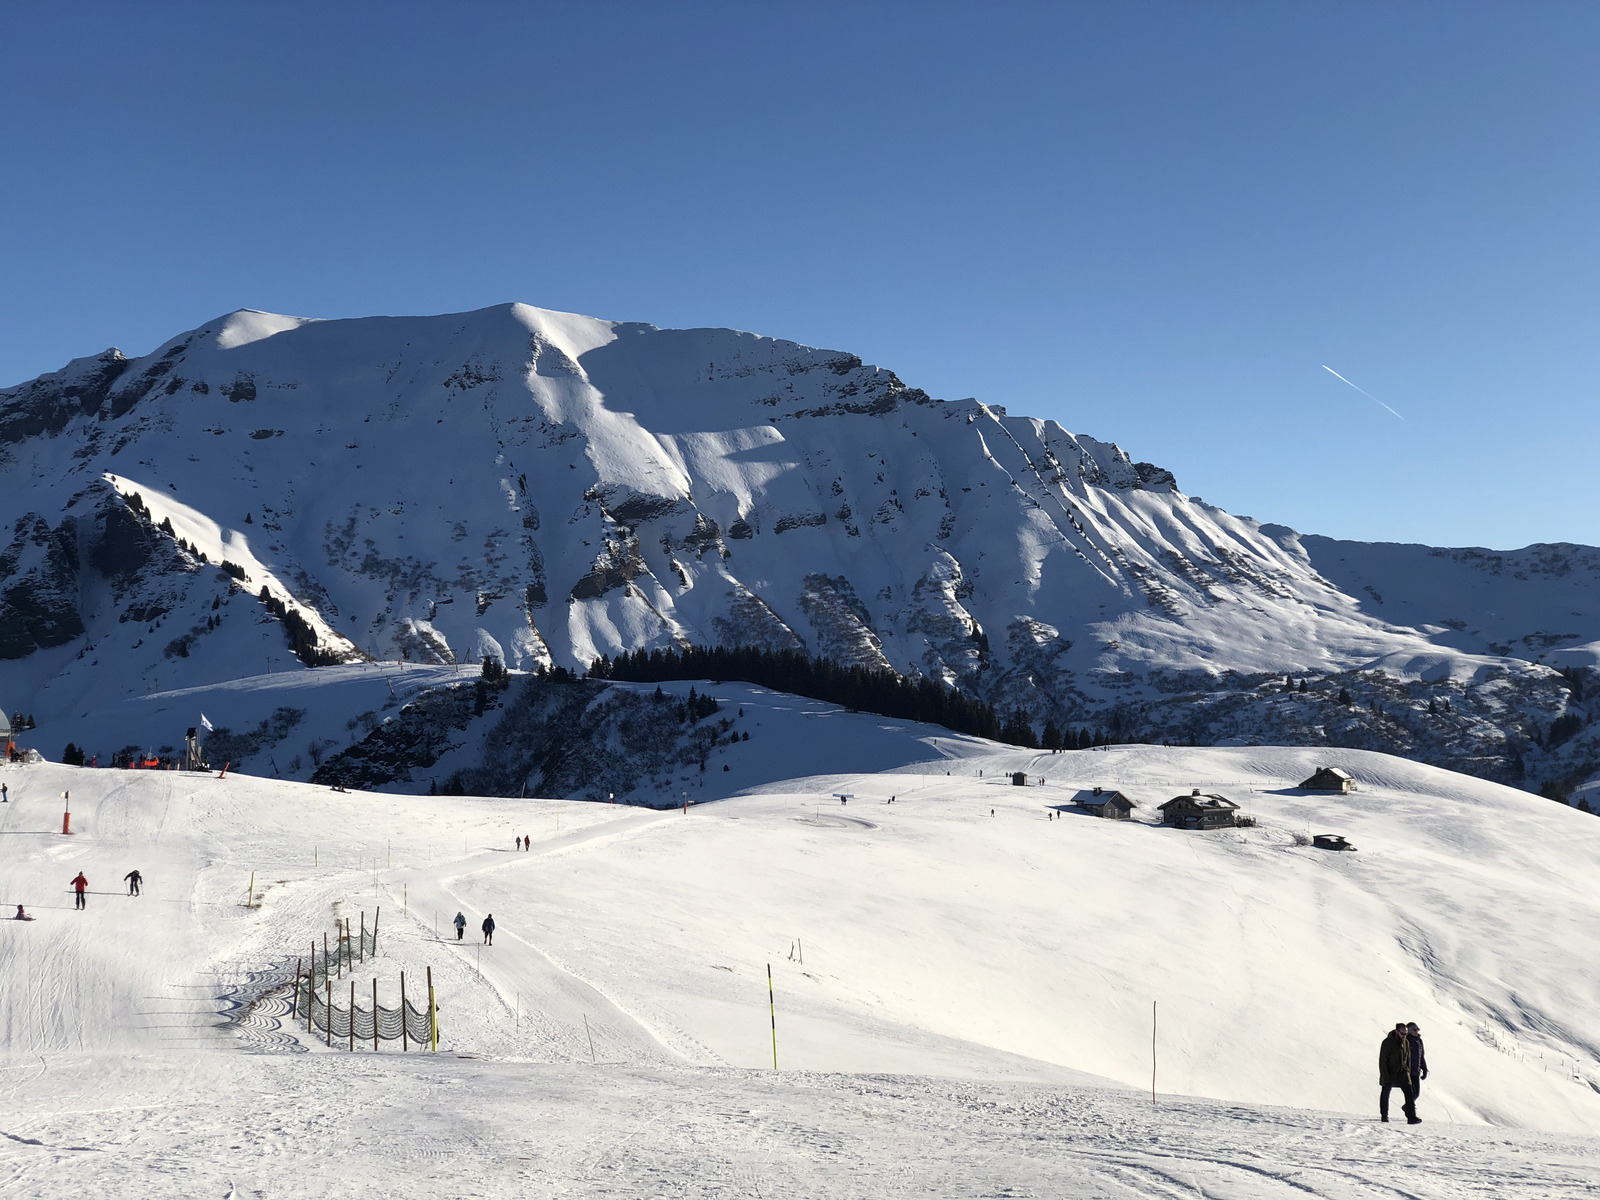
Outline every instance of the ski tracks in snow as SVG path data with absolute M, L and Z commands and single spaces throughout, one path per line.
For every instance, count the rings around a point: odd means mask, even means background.
M 536 842 L 532 851 L 479 853 L 407 876 L 413 930 L 426 927 L 422 914 L 436 911 L 444 922 L 438 940 L 489 984 L 506 1010 L 519 1022 L 518 1035 L 534 1057 L 563 1061 L 620 1060 L 631 1063 L 664 1063 L 691 1058 L 717 1062 L 714 1054 L 683 1032 L 666 1028 L 624 1008 L 612 995 L 561 961 L 533 939 L 533 921 L 497 918 L 496 945 L 483 947 L 479 927 L 484 912 L 493 911 L 480 897 L 496 890 L 495 876 L 536 866 L 539 859 L 573 852 L 593 843 L 640 835 L 667 818 L 664 813 L 628 810 L 613 820 Z M 458 942 L 445 931 L 457 910 L 469 915 L 466 938 Z M 504 914 L 518 912 L 519 893 L 505 886 L 499 890 L 508 902 L 498 909 Z M 532 910 L 524 900 L 519 907 L 526 917 Z

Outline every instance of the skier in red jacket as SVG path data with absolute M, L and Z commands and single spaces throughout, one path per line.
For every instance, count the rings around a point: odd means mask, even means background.
M 85 894 L 89 883 L 81 871 L 71 882 L 71 886 L 75 889 L 76 896 L 75 909 L 80 910 L 87 908 Z

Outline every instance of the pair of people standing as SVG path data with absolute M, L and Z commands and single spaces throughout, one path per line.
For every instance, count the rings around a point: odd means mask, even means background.
M 1379 1062 L 1380 1078 L 1380 1117 L 1383 1122 L 1389 1122 L 1389 1101 L 1391 1088 L 1399 1088 L 1404 1099 L 1403 1110 L 1409 1124 L 1421 1123 L 1415 1108 L 1421 1082 L 1428 1074 L 1424 1047 L 1419 1028 L 1415 1022 L 1397 1024 L 1385 1038 L 1380 1048 Z
M 86 908 L 86 891 L 88 887 L 88 880 L 81 871 L 70 883 L 75 893 L 75 909 L 82 910 Z M 123 877 L 128 886 L 130 896 L 137 896 L 141 894 L 142 882 L 142 874 L 135 868 Z

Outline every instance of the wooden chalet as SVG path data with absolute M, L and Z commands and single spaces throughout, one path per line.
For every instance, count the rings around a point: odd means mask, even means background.
M 1322 767 L 1312 776 L 1300 785 L 1302 790 L 1342 794 L 1348 794 L 1356 791 L 1356 785 L 1352 776 L 1341 768 L 1333 767 Z
M 1078 806 L 1094 816 L 1114 820 L 1130 820 L 1133 808 L 1138 807 L 1137 803 L 1120 791 L 1105 791 L 1097 786 L 1092 793 L 1080 793 L 1076 802 Z
M 1353 851 L 1357 848 L 1341 835 L 1324 834 L 1313 836 L 1313 847 L 1320 849 L 1338 851 Z
M 1176 797 L 1159 806 L 1164 823 L 1178 828 L 1204 830 L 1234 826 L 1238 805 L 1225 797 L 1214 794 L 1202 794 L 1197 787 L 1188 795 Z

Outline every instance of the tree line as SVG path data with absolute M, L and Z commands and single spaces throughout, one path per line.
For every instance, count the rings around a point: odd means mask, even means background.
M 737 680 L 886 717 L 936 724 L 957 732 L 1035 749 L 1040 745 L 1026 710 L 1015 709 L 1004 718 L 990 705 L 928 678 L 909 679 L 894 672 L 843 663 L 793 650 L 773 651 L 751 647 L 716 646 L 626 651 L 613 660 L 603 655 L 590 665 L 591 678 L 638 682 L 690 679 Z

